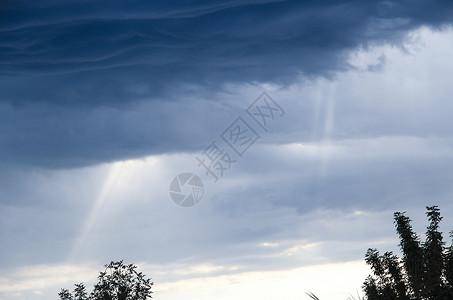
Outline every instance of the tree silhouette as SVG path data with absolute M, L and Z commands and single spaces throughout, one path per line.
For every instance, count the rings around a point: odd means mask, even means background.
M 442 219 L 438 206 L 427 207 L 427 216 L 430 223 L 427 229 L 425 242 L 421 242 L 419 237 L 413 230 L 409 218 L 404 215 L 406 213 L 395 212 L 394 217 L 395 227 L 400 239 L 400 247 L 403 254 L 401 259 L 389 251 L 382 255 L 375 249 L 368 249 L 364 260 L 371 266 L 372 272 L 364 282 L 364 291 L 368 300 L 401 299 L 434 300 L 453 299 L 453 246 L 445 247 L 442 234 L 439 230 L 439 224 Z M 453 238 L 453 231 L 449 236 Z
M 93 291 L 88 296 L 84 283 L 75 284 L 75 288 L 72 294 L 66 289 L 62 289 L 60 293 L 58 294 L 61 300 L 145 300 L 151 298 L 151 288 L 153 284 L 149 279 L 145 278 L 144 274 L 136 271 L 136 266 L 132 264 L 127 265 L 123 264 L 123 261 L 116 262 L 112 262 L 104 267 L 106 268 L 98 277 L 98 282 L 94 287 Z

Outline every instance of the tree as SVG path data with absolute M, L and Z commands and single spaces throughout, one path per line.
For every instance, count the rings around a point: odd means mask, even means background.
M 400 299 L 409 300 L 415 299 L 434 300 L 453 299 L 453 245 L 447 248 L 443 240 L 442 234 L 439 230 L 439 224 L 442 219 L 438 206 L 427 207 L 427 216 L 430 223 L 427 229 L 425 242 L 421 242 L 419 236 L 414 232 L 410 223 L 411 221 L 404 213 L 394 212 L 394 222 L 400 241 L 399 245 L 403 254 L 401 259 L 391 252 L 386 252 L 382 255 L 375 249 L 368 249 L 364 260 L 371 266 L 372 272 L 365 281 L 363 288 L 368 300 Z M 453 231 L 449 236 L 453 238 Z
M 153 282 L 146 278 L 144 274 L 136 271 L 136 266 L 132 264 L 127 265 L 123 264 L 123 261 L 116 262 L 112 262 L 104 267 L 106 268 L 98 277 L 98 281 L 90 295 L 87 295 L 86 289 L 84 283 L 75 284 L 75 288 L 72 294 L 66 289 L 62 289 L 60 293 L 58 294 L 61 300 L 145 300 L 151 298 L 151 289 Z

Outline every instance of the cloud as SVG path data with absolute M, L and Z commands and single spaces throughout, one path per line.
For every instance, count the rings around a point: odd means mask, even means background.
M 181 265 L 152 265 L 140 262 L 138 270 L 147 275 L 154 274 L 162 279 L 151 278 L 154 283 L 153 290 L 153 297 L 170 300 L 179 299 L 184 296 L 199 299 L 218 297 L 222 299 L 242 299 L 246 294 L 248 299 L 260 299 L 267 297 L 272 299 L 283 296 L 287 299 L 300 299 L 300 295 L 307 290 L 311 290 L 324 297 L 333 297 L 339 294 L 346 296 L 348 292 L 352 293 L 362 284 L 362 278 L 370 271 L 364 262 L 355 261 L 346 263 L 329 264 L 307 267 L 293 267 L 287 270 L 278 270 L 262 272 L 246 272 L 237 271 L 230 274 L 220 274 L 213 276 L 206 270 L 215 269 L 229 269 L 228 267 L 217 265 L 199 265 L 195 266 Z M 18 299 L 31 298 L 39 300 L 55 297 L 62 287 L 72 289 L 74 283 L 85 282 L 89 291 L 91 289 L 98 271 L 94 263 L 81 265 L 68 264 L 50 265 L 39 265 L 22 269 L 15 271 L 10 278 L 0 277 L 0 297 L 7 299 Z M 162 278 L 162 274 L 179 276 L 185 268 L 190 268 L 190 273 L 198 275 L 176 280 L 171 276 Z M 331 282 L 329 291 L 325 291 L 324 285 L 320 283 L 321 279 Z M 338 280 L 338 278 L 345 278 L 345 280 Z M 15 281 L 10 281 L 12 277 Z M 276 285 L 280 289 L 275 289 Z
M 170 151 L 185 151 L 197 148 L 204 143 L 198 130 L 184 132 L 185 120 L 197 128 L 209 128 L 215 122 L 207 123 L 199 120 L 223 98 L 222 93 L 232 93 L 231 86 L 262 83 L 285 85 L 296 82 L 302 77 L 330 76 L 354 67 L 348 61 L 349 52 L 361 47 L 366 48 L 383 43 L 400 44 L 410 31 L 423 25 L 439 28 L 451 22 L 452 4 L 446 1 L 422 1 L 415 4 L 409 1 L 335 2 L 300 1 L 220 1 L 183 3 L 156 1 L 152 3 L 135 1 L 134 5 L 112 2 L 106 7 L 104 3 L 93 1 L 60 3 L 55 1 L 30 5 L 20 1 L 2 3 L 1 12 L 5 16 L 0 23 L 1 39 L 0 107 L 2 132 L 0 139 L 3 161 L 51 167 L 66 167 L 91 164 Z M 380 69 L 385 61 L 381 59 L 371 70 Z M 244 95 L 235 93 L 245 101 Z M 217 109 L 228 110 L 220 105 Z M 259 88 L 251 99 L 257 96 Z
M 63 286 L 68 285 L 68 289 L 72 289 L 74 283 L 78 283 L 82 281 L 92 283 L 98 273 L 95 268 L 94 264 L 89 264 L 85 263 L 76 265 L 64 264 L 57 264 L 49 265 L 37 264 L 30 266 L 7 270 L 9 274 L 3 273 L 0 279 L 0 299 L 21 299 L 25 298 L 42 299 L 48 299 L 50 295 L 56 297 Z
M 367 247 L 385 241 L 384 246 L 396 248 L 397 242 L 387 237 L 395 237 L 392 219 L 392 211 L 403 211 L 428 204 L 440 204 L 446 216 L 451 209 L 448 204 L 453 193 L 451 186 L 451 147 L 442 147 L 439 141 L 394 137 L 375 140 L 332 142 L 329 161 L 325 166 L 325 153 L 315 145 L 288 144 L 284 145 L 258 145 L 216 184 L 197 167 L 192 154 L 162 155 L 76 170 L 37 172 L 33 176 L 17 178 L 22 185 L 4 192 L 12 201 L 2 204 L 1 214 L 3 239 L 8 246 L 1 253 L 10 266 L 36 262 L 49 263 L 65 260 L 73 262 L 121 258 L 155 264 L 184 263 L 238 266 L 245 270 L 284 268 L 293 264 L 295 258 L 301 265 L 361 259 Z M 179 208 L 170 200 L 168 189 L 173 176 L 186 171 L 199 173 L 206 187 L 205 194 L 199 205 L 190 209 Z M 1 184 L 6 186 L 16 182 L 11 179 Z M 12 199 L 23 199 L 19 203 Z
M 248 294 L 262 278 L 259 274 L 278 275 L 282 284 L 308 274 L 296 268 L 362 259 L 367 247 L 398 250 L 391 217 L 394 211 L 409 211 L 417 231 L 424 232 L 423 205 L 440 204 L 444 216 L 451 215 L 452 123 L 452 38 L 450 1 L 376 1 L 372 2 L 266 1 L 193 1 L 176 5 L 173 1 L 135 2 L 134 6 L 112 1 L 109 7 L 96 1 L 28 3 L 17 1 L 1 3 L 0 40 L 0 208 L 0 235 L 4 244 L 0 289 L 10 300 L 13 286 L 29 298 L 46 291 L 63 264 L 71 278 L 85 278 L 92 266 L 70 271 L 72 265 L 118 258 L 141 263 L 150 275 L 165 279 L 162 297 L 177 297 L 169 291 L 185 289 L 188 283 L 240 287 L 224 297 Z M 265 89 L 287 112 L 265 132 L 257 127 L 262 138 L 215 184 L 194 159 L 240 115 L 256 126 L 243 110 Z M 182 172 L 195 172 L 207 186 L 201 203 L 193 209 L 181 209 L 169 200 L 168 186 L 173 177 Z M 191 293 L 211 299 L 214 288 Z M 445 232 L 450 231 L 449 220 L 445 219 Z M 35 274 L 45 274 L 43 281 L 37 280 Z M 296 293 L 291 282 L 287 289 Z
M 146 101 L 120 108 L 101 106 L 95 109 L 42 106 L 17 109 L 10 105 L 3 104 L 3 137 L 2 157 L 34 163 L 40 162 L 45 168 L 11 165 L 5 164 L 0 171 L 1 226 L 0 233 L 8 247 L 1 253 L 9 265 L 34 263 L 37 252 L 42 263 L 68 259 L 92 260 L 101 257 L 121 257 L 161 263 L 188 258 L 195 263 L 204 263 L 206 259 L 215 264 L 232 265 L 250 263 L 250 267 L 264 264 L 261 259 L 265 257 L 270 267 L 292 262 L 262 256 L 252 262 L 248 253 L 262 253 L 261 243 L 278 243 L 281 247 L 266 249 L 272 256 L 298 246 L 298 242 L 326 245 L 335 241 L 334 231 L 326 225 L 321 235 L 315 229 L 324 224 L 309 223 L 308 217 L 331 218 L 324 210 L 333 210 L 339 213 L 338 220 L 362 210 L 367 221 L 373 212 L 388 212 L 388 235 L 393 235 L 391 212 L 409 207 L 440 203 L 448 212 L 451 195 L 452 142 L 451 135 L 451 61 L 446 54 L 451 52 L 451 31 L 439 32 L 424 29 L 410 34 L 415 43 L 406 45 L 406 53 L 392 46 L 375 47 L 369 51 L 363 49 L 350 55 L 348 61 L 355 69 L 332 80 L 315 79 L 283 88 L 277 85 L 265 85 L 274 99 L 285 109 L 286 114 L 274 122 L 268 132 L 260 131 L 262 137 L 232 168 L 218 184 L 212 184 L 194 158 L 214 140 L 220 141 L 220 133 L 255 99 L 258 87 L 230 85 L 234 93 L 218 95 L 214 100 L 192 97 L 190 103 L 155 101 L 158 106 Z M 174 176 L 182 172 L 198 172 L 207 188 L 201 204 L 193 210 L 179 210 L 169 199 L 168 186 Z M 353 249 L 345 247 L 342 255 L 324 254 L 335 259 L 355 259 L 363 254 L 359 247 Z M 141 157 L 154 150 L 165 152 L 144 158 L 101 164 L 95 162 L 127 157 L 132 153 Z M 375 65 L 383 54 L 388 58 L 381 72 L 368 72 L 368 65 Z M 91 163 L 90 167 L 71 169 L 47 169 L 62 160 L 61 166 L 81 166 L 80 161 Z M 384 236 L 371 227 L 357 237 Z M 72 124 L 72 135 L 68 135 L 59 119 Z M 344 232 L 357 225 L 340 226 L 338 222 L 336 228 L 344 228 Z M 34 147 L 27 147 L 27 138 L 33 138 Z M 46 115 L 46 123 L 39 122 L 41 114 Z M 351 244 L 351 236 L 343 236 L 346 241 Z M 15 143 L 23 147 L 6 147 Z M 166 124 L 167 132 L 159 125 Z

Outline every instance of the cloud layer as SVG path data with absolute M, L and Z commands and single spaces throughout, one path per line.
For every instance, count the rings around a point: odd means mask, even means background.
M 397 251 L 392 218 L 393 211 L 408 211 L 417 232 L 425 231 L 424 206 L 439 204 L 445 219 L 442 230 L 448 233 L 452 223 L 453 137 L 452 71 L 453 31 L 451 27 L 452 5 L 449 1 L 257 1 L 172 1 L 134 2 L 132 6 L 113 1 L 108 7 L 99 1 L 47 1 L 43 4 L 14 1 L 0 3 L 0 220 L 1 254 L 0 298 L 14 299 L 55 297 L 59 287 L 78 280 L 90 280 L 97 267 L 115 258 L 138 263 L 161 284 L 163 299 L 176 299 L 189 283 L 198 288 L 190 291 L 196 299 L 209 299 L 220 290 L 204 288 L 205 284 L 225 286 L 241 281 L 223 297 L 262 299 L 262 295 L 252 293 L 267 276 L 277 276 L 296 299 L 300 279 L 319 273 L 310 265 L 323 264 L 344 274 L 338 263 L 361 260 L 368 247 Z M 257 127 L 261 139 L 215 184 L 194 159 L 239 116 L 247 118 L 244 110 L 265 89 L 287 112 L 273 123 L 267 132 Z M 169 199 L 169 183 L 180 172 L 198 173 L 207 188 L 201 202 L 192 209 L 179 208 Z
M 215 110 L 228 111 L 219 101 L 222 93 L 232 93 L 228 86 L 252 83 L 290 84 L 301 78 L 316 76 L 332 76 L 337 72 L 354 68 L 347 59 L 351 50 L 383 43 L 399 44 L 409 31 L 423 25 L 439 28 L 451 22 L 452 4 L 447 1 L 370 1 L 361 3 L 348 1 L 216 1 L 204 2 L 134 1 L 134 6 L 112 1 L 108 7 L 97 1 L 67 1 L 63 4 L 57 1 L 31 4 L 22 1 L 2 3 L 0 27 L 0 99 L 1 129 L 0 142 L 3 161 L 52 167 L 82 165 L 172 151 L 185 151 L 197 148 L 206 141 L 201 137 L 214 122 L 205 118 Z M 184 131 L 185 122 L 191 123 L 198 130 Z

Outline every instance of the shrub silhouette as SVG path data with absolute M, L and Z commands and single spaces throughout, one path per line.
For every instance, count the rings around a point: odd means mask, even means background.
M 453 299 L 453 246 L 445 247 L 442 234 L 439 230 L 439 224 L 442 219 L 438 206 L 427 207 L 427 216 L 430 223 L 427 229 L 425 242 L 421 242 L 419 236 L 414 232 L 410 223 L 411 221 L 404 213 L 394 212 L 394 221 L 400 240 L 400 247 L 403 254 L 401 259 L 389 251 L 382 255 L 375 249 L 368 249 L 364 260 L 371 266 L 372 272 L 365 281 L 363 288 L 368 300 L 401 299 L 434 300 Z M 453 234 L 451 231 L 449 236 L 453 238 Z
M 127 265 L 123 264 L 123 261 L 113 262 L 105 266 L 105 271 L 100 273 L 98 277 L 98 281 L 90 295 L 87 294 L 85 285 L 82 283 L 76 284 L 73 293 L 71 293 L 66 289 L 62 289 L 60 293 L 58 294 L 61 300 L 145 300 L 151 298 L 151 288 L 153 284 L 149 279 L 145 278 L 145 275 L 136 271 L 136 266 L 132 264 Z

